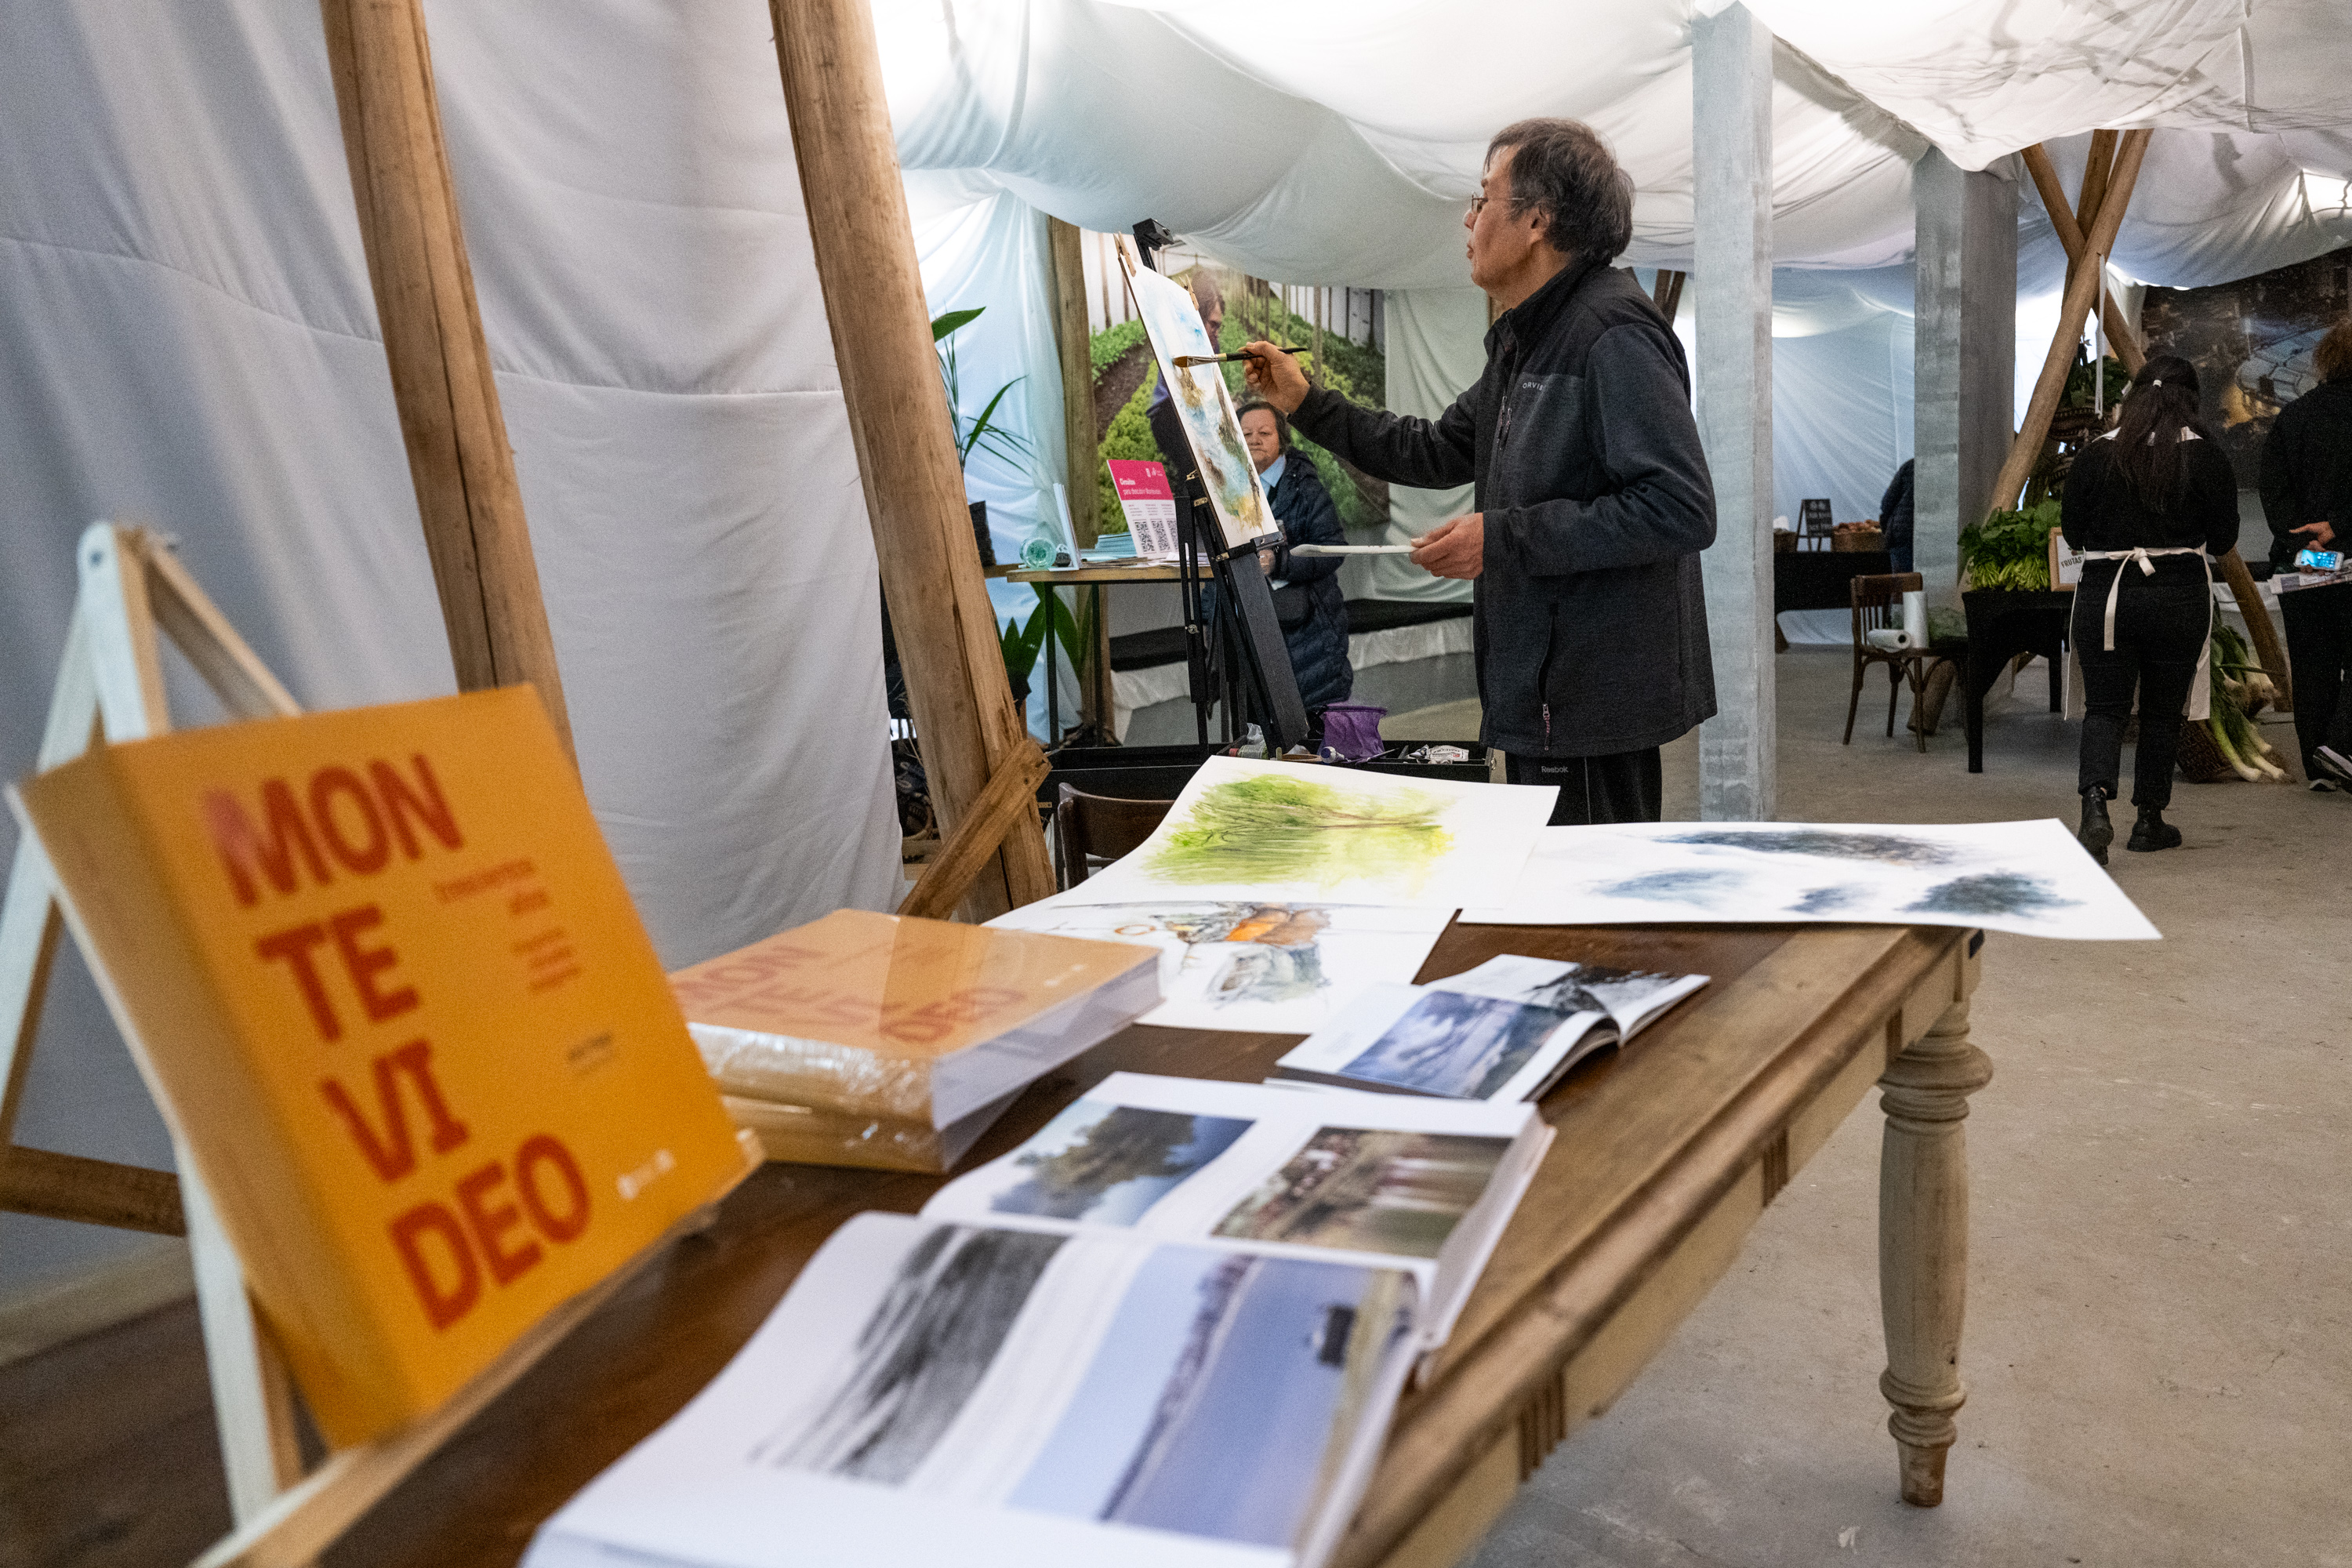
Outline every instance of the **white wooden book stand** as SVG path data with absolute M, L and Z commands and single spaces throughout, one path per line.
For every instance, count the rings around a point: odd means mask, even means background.
M 184 1147 L 176 1147 L 179 1181 L 159 1173 L 15 1148 L 13 1131 L 62 921 L 50 869 L 37 840 L 26 831 L 18 842 L 0 918 L 0 1207 L 118 1226 L 176 1233 L 173 1209 L 184 1214 L 233 1517 L 243 1523 L 301 1475 L 289 1383 L 282 1364 L 252 1315 L 240 1266 L 214 1215 Z M 46 771 L 81 754 L 97 736 L 121 742 L 169 731 L 158 631 L 168 634 L 232 713 L 241 719 L 291 715 L 299 708 L 160 541 L 141 531 L 100 523 L 85 531 L 78 549 L 79 587 L 36 767 Z
M 198 1560 L 198 1568 L 303 1568 L 677 1236 L 708 1226 L 717 1205 L 706 1205 L 592 1288 L 553 1310 L 436 1411 L 384 1438 L 338 1451 L 305 1477 L 297 1445 L 292 1382 L 247 1296 L 242 1269 L 175 1131 L 178 1207 L 184 1211 L 236 1529 Z M 169 637 L 237 719 L 295 715 L 300 710 L 159 539 L 143 531 L 100 523 L 87 530 L 79 545 L 79 592 L 37 765 L 44 771 L 79 755 L 98 737 L 122 742 L 169 731 L 158 631 Z M 91 1222 L 176 1233 L 172 1177 L 161 1173 L 14 1148 L 10 1134 L 63 918 L 52 872 L 29 831 L 20 839 L 0 916 L 0 1207 Z M 141 1038 L 118 1005 L 103 965 L 90 954 L 90 969 L 151 1090 L 156 1092 Z M 749 1174 L 761 1158 L 750 1135 L 741 1133 Z M 169 1124 L 171 1106 L 156 1095 Z

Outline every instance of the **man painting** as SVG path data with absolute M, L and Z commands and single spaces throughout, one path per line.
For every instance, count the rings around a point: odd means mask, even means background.
M 1609 265 L 1631 239 L 1631 184 L 1596 133 L 1574 121 L 1528 120 L 1506 128 L 1491 142 L 1480 189 L 1465 217 L 1472 278 L 1502 310 L 1488 332 L 1483 378 L 1433 422 L 1361 409 L 1329 390 L 1312 390 L 1294 362 L 1268 342 L 1250 345 L 1250 385 L 1312 439 L 1378 479 L 1432 489 L 1474 481 L 1476 510 L 1416 538 L 1412 560 L 1438 575 L 1473 580 L 1475 637 L 1486 742 L 1505 752 L 1512 782 L 1559 785 L 1554 823 L 1658 820 L 1662 815 L 1660 748 L 1716 711 L 1698 553 L 1714 541 L 1714 498 L 1691 409 L 1684 352 L 1663 316 L 1630 279 Z

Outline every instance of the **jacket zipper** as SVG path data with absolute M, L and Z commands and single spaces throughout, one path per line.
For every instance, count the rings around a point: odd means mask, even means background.
M 1551 711 L 1549 702 L 1549 671 L 1555 656 L 1557 620 L 1557 606 L 1553 606 L 1549 619 L 1546 650 L 1538 669 L 1538 680 L 1543 732 L 1544 753 L 1549 755 L 1551 742 Z

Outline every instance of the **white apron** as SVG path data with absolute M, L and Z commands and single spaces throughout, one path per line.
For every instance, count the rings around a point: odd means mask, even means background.
M 2184 715 L 2189 721 L 2202 721 L 2210 718 L 2211 632 L 2214 612 L 2209 567 L 2206 590 L 2209 616 L 2206 639 L 2201 647 L 2197 670 L 2184 707 Z M 2084 552 L 2083 559 L 2137 562 L 2143 575 L 2152 575 L 2155 570 L 2151 556 L 2192 554 L 2203 557 L 2206 552 L 2200 546 Z M 2078 697 L 2082 678 L 2069 616 L 2067 668 L 2062 716 L 2069 721 L 2080 718 L 2084 710 Z M 2115 627 L 2119 592 L 2127 566 L 2118 566 L 2105 605 L 2103 650 L 2112 651 L 2115 646 Z M 2183 441 L 2199 439 L 2194 431 L 2183 429 L 2179 438 Z M 2108 431 L 2100 439 L 2114 440 L 2117 432 Z
M 2214 611 L 2209 568 L 2206 593 L 2209 616 L 2206 638 L 2202 644 L 2195 677 L 2184 705 L 2184 715 L 2189 721 L 2202 721 L 2210 718 L 2211 631 Z M 2151 557 L 2164 555 L 2195 555 L 2205 559 L 2205 550 L 2199 546 L 2084 552 L 2084 560 L 2114 560 L 2123 563 L 2137 563 L 2143 575 L 2153 575 L 2155 569 Z M 2077 695 L 2081 679 L 2071 616 L 2063 717 L 2070 721 L 2082 717 L 2083 708 Z M 2105 604 L 2103 650 L 2111 651 L 2115 646 L 2115 628 L 2119 592 L 2129 564 L 2117 568 Z

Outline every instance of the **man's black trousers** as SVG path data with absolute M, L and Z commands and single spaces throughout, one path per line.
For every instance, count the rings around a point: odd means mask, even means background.
M 1554 826 L 1657 821 L 1663 819 L 1661 749 L 1654 746 L 1636 751 L 1582 757 L 1537 758 L 1506 754 L 1507 782 L 1518 784 L 1558 785 L 1559 792 L 1549 823 Z
M 2135 582 L 2126 577 L 2118 597 L 2114 650 L 2105 649 L 2105 574 L 2087 574 L 2077 592 L 2071 633 L 2084 680 L 2085 708 L 2080 751 L 2079 792 L 2099 789 L 2111 800 L 2118 794 L 2121 748 L 2137 688 L 2139 721 L 2132 804 L 2161 809 L 2169 803 L 2185 706 L 2208 636 L 2212 611 L 2210 586 L 2204 582 Z
M 2324 779 L 2333 775 L 2316 764 L 2316 748 L 2326 742 L 2340 754 L 2352 756 L 2352 584 L 2284 593 L 2279 595 L 2292 676 L 2294 723 L 2306 778 Z

